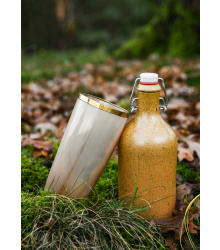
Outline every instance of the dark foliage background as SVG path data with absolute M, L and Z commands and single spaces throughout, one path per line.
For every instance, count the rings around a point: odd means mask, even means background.
M 76 48 L 90 48 L 104 47 L 110 52 L 119 57 L 143 58 L 152 52 L 162 54 L 169 54 L 182 57 L 197 55 L 199 54 L 199 18 L 200 14 L 199 9 L 200 5 L 199 0 L 156 0 L 152 1 L 148 0 L 107 0 L 109 1 L 97 0 L 92 1 L 86 0 L 22 0 L 22 51 L 29 52 L 41 49 L 58 49 L 64 50 Z

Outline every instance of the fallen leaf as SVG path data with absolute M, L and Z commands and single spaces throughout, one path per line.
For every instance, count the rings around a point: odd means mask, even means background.
M 68 123 L 64 120 L 62 120 L 59 127 L 56 131 L 55 134 L 56 138 L 61 140 L 66 128 L 67 124 Z
M 183 181 L 182 176 L 178 174 L 176 174 L 176 182 L 177 184 L 181 184 Z
M 173 98 L 169 101 L 168 106 L 168 110 L 180 110 L 188 107 L 189 105 L 189 104 L 185 99 L 181 98 Z
M 51 226 L 55 223 L 55 219 L 51 218 L 47 219 L 43 224 L 45 226 Z
M 161 219 L 157 220 L 157 225 L 163 227 L 160 230 L 160 231 L 162 234 L 167 233 L 174 230 L 176 239 L 180 240 L 180 235 L 182 224 L 183 219 L 184 217 L 184 213 L 182 212 L 178 214 L 178 215 L 168 219 L 166 218 Z M 185 232 L 184 228 L 183 230 L 183 234 Z
M 168 228 L 166 229 L 171 228 L 181 228 L 182 224 L 182 221 L 184 217 L 184 213 L 180 213 L 180 214 L 171 218 L 165 218 L 159 219 L 156 221 L 158 225 L 163 225 L 163 227 Z
M 193 249 L 187 236 L 186 234 L 184 237 L 184 239 L 186 243 L 186 245 L 184 245 L 184 250 L 193 250 Z M 194 244 L 197 250 L 201 249 L 200 248 L 200 245 L 196 244 Z
M 194 220 L 195 219 L 198 219 L 200 216 L 200 200 L 198 200 L 198 201 L 195 208 L 193 215 Z
M 50 120 L 52 123 L 57 125 L 63 118 L 64 117 L 60 114 L 58 115 L 53 116 Z
M 43 150 L 39 150 L 35 149 L 33 152 L 33 155 L 36 157 L 43 156 L 47 157 L 48 155 L 48 151 Z
M 26 138 L 22 140 L 21 145 L 24 146 L 31 145 L 35 148 L 36 152 L 35 153 L 36 155 L 42 153 L 40 154 L 46 155 L 46 153 L 45 152 L 48 152 L 52 151 L 53 147 L 53 141 L 49 141 L 35 140 L 31 139 L 30 136 L 26 136 Z M 41 152 L 42 151 L 46 151 L 44 152 Z
M 170 246 L 170 250 L 176 250 L 177 248 L 177 243 L 175 243 L 173 239 L 170 237 L 169 237 L 165 239 L 165 244 L 169 246 Z
M 181 160 L 185 159 L 190 162 L 193 161 L 194 158 L 192 152 L 191 153 L 190 149 L 182 147 L 178 147 L 178 157 L 179 161 L 183 161 Z
M 196 153 L 200 159 L 200 143 L 189 140 L 185 140 L 187 143 L 189 147 L 189 150 L 192 152 L 196 152 Z
M 39 84 L 35 83 L 31 83 L 28 85 L 28 89 L 29 91 L 34 93 L 35 94 L 40 94 L 44 93 L 44 90 Z
M 184 183 L 180 185 L 176 188 L 176 209 L 182 211 L 183 211 L 187 204 L 186 203 L 186 194 L 187 196 L 187 201 L 190 202 L 194 197 L 194 192 L 197 187 L 197 184 L 193 184 L 185 182 L 186 183 Z
M 165 80 L 171 78 L 173 79 L 171 80 L 174 80 L 178 78 L 181 74 L 182 71 L 181 70 L 179 67 L 172 65 L 170 66 L 164 66 L 160 69 L 159 73 L 160 77 L 161 77 Z
M 45 133 L 47 131 L 52 131 L 54 133 L 56 132 L 57 128 L 54 124 L 47 122 L 46 123 L 42 123 L 36 124 L 35 128 L 33 129 L 36 131 L 40 131 L 41 133 Z
M 189 220 L 188 229 L 189 227 L 189 232 L 192 233 L 196 234 L 198 232 L 194 229 L 198 229 L 199 231 L 200 227 L 195 225 L 193 222 L 193 215 L 192 215 Z

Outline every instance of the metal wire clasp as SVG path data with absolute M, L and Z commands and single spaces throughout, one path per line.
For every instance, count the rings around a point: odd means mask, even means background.
M 167 111 L 168 99 L 168 97 L 166 91 L 164 80 L 162 78 L 158 78 L 158 80 L 159 84 L 161 80 L 161 82 L 160 86 L 161 85 L 165 94 L 165 98 L 160 97 L 159 99 L 163 102 L 162 106 L 159 106 L 159 109 L 164 111 L 165 112 Z M 131 114 L 132 112 L 137 110 L 137 106 L 134 105 L 134 102 L 140 99 L 138 98 L 134 98 L 133 100 L 133 96 L 137 85 L 138 80 L 140 80 L 140 78 L 137 78 L 135 81 L 132 91 L 130 98 L 130 104 Z

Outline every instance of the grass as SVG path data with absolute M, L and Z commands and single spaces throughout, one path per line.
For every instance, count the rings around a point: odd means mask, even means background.
M 96 50 L 72 50 L 63 52 L 61 51 L 49 51 L 42 49 L 31 54 L 22 53 L 21 64 L 22 65 L 21 72 L 21 84 L 27 84 L 33 81 L 39 81 L 47 79 L 52 79 L 56 76 L 62 76 L 67 74 L 70 72 L 77 72 L 81 70 L 83 64 L 88 62 L 94 64 L 100 63 L 105 61 L 108 57 L 108 55 L 104 49 L 101 48 Z
M 76 248 L 85 249 L 163 249 L 163 237 L 157 232 L 156 228 L 151 227 L 150 223 L 137 214 L 131 214 L 124 208 L 123 203 L 117 200 L 101 198 L 94 202 L 89 199 L 70 199 L 64 196 L 52 194 L 48 192 L 42 191 L 36 197 L 29 194 L 22 194 L 22 223 L 23 227 L 22 234 L 22 248 L 27 249 L 35 247 L 39 249 L 74 249 Z
M 192 249 L 195 250 L 197 249 L 194 243 L 194 241 L 191 236 L 193 234 L 190 234 L 188 225 L 189 221 L 190 209 L 193 205 L 192 211 L 194 210 L 197 203 L 200 197 L 200 194 L 198 194 L 189 204 L 185 212 L 184 218 L 182 224 L 181 232 L 180 237 L 180 244 L 182 249 L 183 249 L 182 242 L 182 233 L 185 226 L 185 230 L 189 241 L 191 246 L 192 246 Z

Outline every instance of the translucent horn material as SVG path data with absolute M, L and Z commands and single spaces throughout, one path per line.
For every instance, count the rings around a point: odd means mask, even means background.
M 89 196 L 97 182 L 103 171 L 119 139 L 127 120 L 129 114 L 126 110 L 99 98 L 86 94 L 80 94 L 73 110 L 71 116 L 64 134 L 46 183 L 45 189 L 50 189 L 54 192 L 71 197 L 85 197 Z

